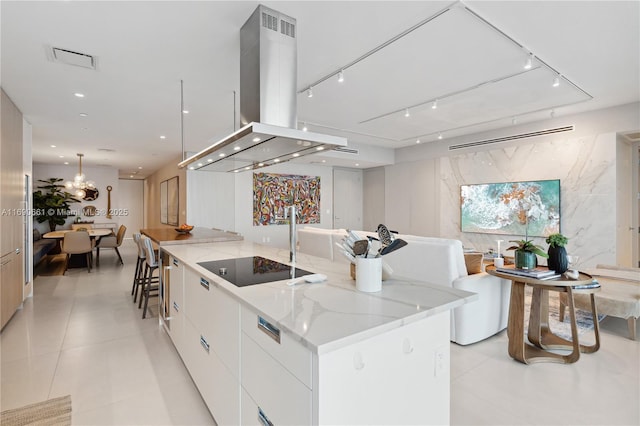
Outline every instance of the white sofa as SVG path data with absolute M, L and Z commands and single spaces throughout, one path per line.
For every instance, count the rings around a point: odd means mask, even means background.
M 462 243 L 458 240 L 407 235 L 397 235 L 396 238 L 401 238 L 408 242 L 407 246 L 384 256 L 384 260 L 393 270 L 393 275 L 437 284 L 479 294 L 479 300 L 459 307 L 452 311 L 451 324 L 451 341 L 463 345 L 474 343 L 490 337 L 506 328 L 508 315 L 511 282 L 489 275 L 484 272 L 469 275 L 466 268 Z M 330 230 L 305 227 L 298 230 L 299 251 L 305 253 L 338 261 L 347 261 L 340 253 L 334 243 L 341 240 L 347 231 L 341 230 Z M 354 231 L 362 237 L 375 234 L 359 231 Z

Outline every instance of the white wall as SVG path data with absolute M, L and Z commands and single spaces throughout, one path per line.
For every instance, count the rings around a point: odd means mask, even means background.
M 120 217 L 114 216 L 110 219 L 106 219 L 107 203 L 107 186 L 112 186 L 111 199 L 111 205 L 112 209 L 120 208 L 119 199 L 119 186 L 118 171 L 116 168 L 100 166 L 85 166 L 83 163 L 83 172 L 88 180 L 94 181 L 99 192 L 98 198 L 93 201 L 83 201 L 80 203 L 73 203 L 70 208 L 81 213 L 83 208 L 88 205 L 94 205 L 98 210 L 100 214 L 86 219 L 96 222 L 120 223 Z M 33 190 L 36 191 L 38 186 L 43 184 L 37 180 L 46 180 L 50 178 L 60 178 L 64 179 L 63 184 L 68 180 L 72 180 L 78 171 L 78 162 L 71 160 L 69 165 L 45 164 L 33 164 Z M 47 223 L 38 223 L 34 220 L 34 227 L 43 232 L 49 232 L 49 228 Z M 58 226 L 57 229 L 68 229 L 74 218 L 69 217 L 65 226 Z
M 139 232 L 144 226 L 144 180 L 123 179 L 119 179 L 119 186 L 118 209 L 126 210 L 129 213 L 120 217 L 120 225 L 126 226 L 127 230 L 125 234 L 125 239 L 131 239 L 133 234 Z
M 367 169 L 363 171 L 363 230 L 371 231 L 376 230 L 378 225 L 385 222 L 385 210 L 386 206 L 385 189 L 385 167 L 377 167 L 375 168 Z
M 235 230 L 235 198 L 236 194 L 235 187 L 235 173 L 196 171 L 187 171 L 187 223 L 202 227 L 229 230 Z

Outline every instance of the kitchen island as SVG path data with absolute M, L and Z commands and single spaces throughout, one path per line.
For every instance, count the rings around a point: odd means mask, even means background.
M 328 280 L 322 283 L 287 285 L 288 279 L 239 288 L 201 266 L 199 262 L 257 256 L 288 264 L 289 251 L 242 241 L 209 244 L 186 244 L 161 247 L 168 255 L 171 315 L 165 323 L 166 329 L 217 423 L 226 424 L 449 424 L 449 310 L 477 299 L 475 294 L 429 283 L 397 279 L 385 281 L 381 293 L 363 293 L 356 291 L 354 281 L 350 279 L 348 265 L 299 253 L 296 267 L 327 275 Z

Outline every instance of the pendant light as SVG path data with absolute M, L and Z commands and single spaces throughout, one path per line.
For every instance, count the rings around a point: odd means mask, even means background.
M 83 154 L 79 153 L 77 155 L 79 158 L 79 169 L 73 181 L 67 181 L 64 186 L 68 189 L 75 189 L 75 195 L 80 198 L 84 198 L 86 195 L 86 189 L 95 189 L 95 182 L 87 180 L 82 170 L 82 160 Z

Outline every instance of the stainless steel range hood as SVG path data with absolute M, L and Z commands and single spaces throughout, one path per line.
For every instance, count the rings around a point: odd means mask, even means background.
M 296 46 L 297 28 L 295 19 L 260 5 L 243 26 L 240 32 L 240 113 L 242 128 L 185 160 L 179 163 L 178 167 L 199 170 L 237 172 L 269 166 L 337 147 L 347 145 L 347 139 L 340 137 L 303 131 L 295 129 L 297 122 L 297 50 Z

